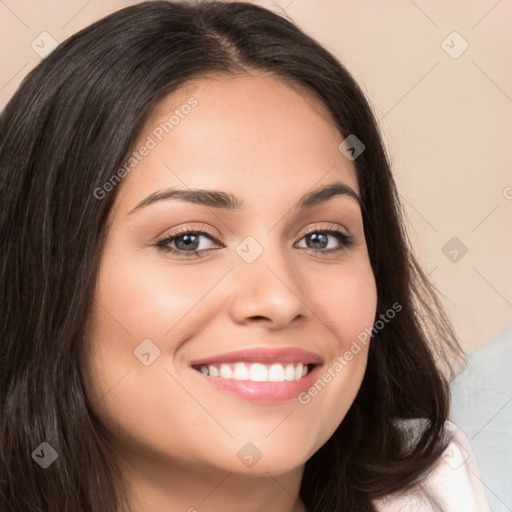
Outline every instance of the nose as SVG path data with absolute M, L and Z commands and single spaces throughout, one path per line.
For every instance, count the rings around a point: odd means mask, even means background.
M 275 258 L 266 257 L 264 252 L 257 260 L 250 264 L 240 260 L 231 274 L 234 283 L 233 294 L 229 307 L 230 315 L 234 322 L 244 325 L 258 323 L 273 330 L 281 329 L 285 327 L 305 320 L 311 312 L 304 301 L 300 277 L 290 266 L 283 257 Z

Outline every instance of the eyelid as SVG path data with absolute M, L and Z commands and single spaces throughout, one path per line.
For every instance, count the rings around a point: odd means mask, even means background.
M 215 242 L 220 242 L 219 237 L 206 227 L 202 226 L 196 227 L 189 224 L 184 226 L 166 231 L 162 235 L 158 236 L 157 240 L 161 241 L 170 238 L 178 237 L 185 234 L 192 233 L 198 233 L 207 235 L 211 237 Z
M 207 235 L 212 238 L 213 241 L 217 243 L 221 243 L 220 238 L 207 228 L 203 226 L 197 227 L 190 225 L 186 225 L 176 229 L 165 233 L 158 238 L 158 241 L 164 241 L 170 238 L 178 237 L 185 234 L 192 233 L 198 233 Z M 329 226 L 320 227 L 317 225 L 313 226 L 302 232 L 297 241 L 299 241 L 304 237 L 312 233 L 332 230 L 335 231 L 342 231 L 346 236 L 350 237 L 351 235 L 347 230 L 340 225 L 331 223 Z
M 303 238 L 305 236 L 314 232 L 333 231 L 340 231 L 347 236 L 351 236 L 351 233 L 340 225 L 331 223 L 331 225 L 324 227 L 314 226 L 309 229 L 301 234 L 299 240 Z

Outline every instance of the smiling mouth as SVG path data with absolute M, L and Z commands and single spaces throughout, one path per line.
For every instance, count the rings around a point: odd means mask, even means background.
M 236 362 L 232 363 L 210 364 L 209 365 L 201 364 L 191 366 L 196 370 L 206 376 L 229 380 L 234 380 L 258 382 L 277 382 L 296 381 L 301 379 L 311 372 L 316 365 L 299 362 L 295 363 L 277 363 L 267 364 L 256 362 Z

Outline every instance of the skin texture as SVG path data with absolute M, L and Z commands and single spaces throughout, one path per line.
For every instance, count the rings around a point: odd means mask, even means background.
M 327 441 L 345 416 L 360 387 L 367 363 L 367 347 L 362 349 L 307 406 L 294 399 L 272 404 L 256 403 L 215 389 L 189 366 L 191 360 L 245 348 L 299 347 L 320 354 L 326 369 L 347 350 L 360 332 L 374 324 L 377 300 L 376 287 L 367 252 L 360 207 L 354 199 L 340 195 L 301 213 L 292 208 L 304 193 L 340 180 L 360 195 L 354 165 L 337 149 L 343 138 L 319 102 L 306 93 L 261 72 L 192 82 L 159 102 L 141 132 L 134 149 L 141 147 L 156 128 L 193 95 L 198 103 L 122 180 L 110 216 L 81 365 L 86 391 L 101 422 L 117 437 L 116 454 L 129 484 L 134 510 L 148 512 L 191 511 L 221 512 L 227 510 L 293 512 L 306 510 L 298 497 L 305 461 Z M 244 200 L 246 207 L 239 211 L 223 210 L 173 199 L 159 201 L 130 213 L 149 194 L 170 188 L 202 188 L 232 193 Z M 208 229 L 220 243 L 200 234 L 200 256 L 175 255 L 155 247 L 156 242 L 184 227 Z M 352 247 L 328 254 L 329 249 L 344 246 L 331 234 L 326 248 L 318 249 L 305 234 L 309 229 L 321 230 L 333 227 L 354 237 Z M 143 339 L 151 339 L 161 354 L 147 367 L 133 353 Z M 249 264 L 235 250 L 248 235 L 255 239 L 264 252 Z M 247 468 L 236 454 L 249 441 L 263 454 L 255 465 Z

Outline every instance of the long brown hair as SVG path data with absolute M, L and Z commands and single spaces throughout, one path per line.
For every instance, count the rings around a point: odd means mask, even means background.
M 361 512 L 374 510 L 371 500 L 415 484 L 444 450 L 443 427 L 449 413 L 450 358 L 461 354 L 460 346 L 433 287 L 417 262 L 404 227 L 404 214 L 376 122 L 363 93 L 342 63 L 285 17 L 246 2 L 212 2 L 196 3 L 154 1 L 125 8 L 89 26 L 62 43 L 28 74 L 0 117 L 0 251 L 1 255 L 0 280 L 0 510 L 11 512 L 118 512 L 120 504 L 113 485 L 119 475 L 111 451 L 109 435 L 95 416 L 85 394 L 77 359 L 91 305 L 106 222 L 116 191 L 99 201 L 94 193 L 121 167 L 149 113 L 159 100 L 191 79 L 254 70 L 266 71 L 289 83 L 308 88 L 327 108 L 342 136 L 354 134 L 365 144 L 365 151 L 354 161 L 363 204 L 363 225 L 378 294 L 377 319 L 396 303 L 402 305 L 398 315 L 372 336 L 366 373 L 359 392 L 348 413 L 330 439 L 307 462 L 299 493 L 309 512 Z M 410 449 L 405 447 L 405 435 L 394 420 L 405 418 L 425 418 L 426 425 Z M 59 458 L 44 471 L 32 460 L 31 453 L 44 441 L 57 451 Z M 441 371 L 440 362 L 448 369 L 448 375 Z

